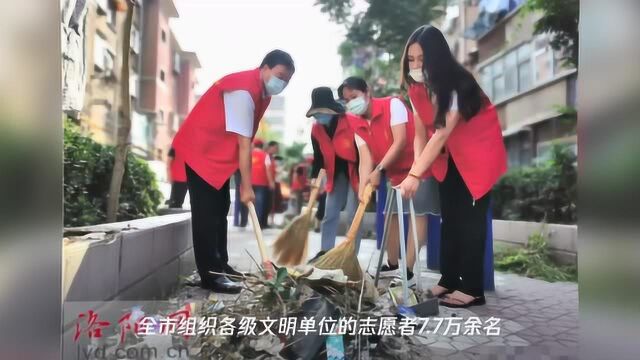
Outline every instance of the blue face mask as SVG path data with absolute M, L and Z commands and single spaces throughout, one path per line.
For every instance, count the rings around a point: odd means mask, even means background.
M 346 104 L 347 110 L 348 111 L 356 115 L 361 115 L 365 113 L 368 107 L 368 102 L 369 101 L 365 100 L 364 96 L 360 96 L 351 100 Z
M 333 119 L 333 115 L 321 113 L 317 113 L 312 116 L 316 119 L 316 121 L 319 123 L 323 125 L 328 125 L 331 121 Z
M 276 95 L 283 91 L 285 87 L 289 84 L 285 81 L 280 79 L 274 75 L 271 75 L 271 76 L 267 82 L 265 83 L 265 87 L 266 91 L 269 96 Z

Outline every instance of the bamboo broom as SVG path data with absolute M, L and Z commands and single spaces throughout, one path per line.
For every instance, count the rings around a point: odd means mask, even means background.
M 363 273 L 358 260 L 356 252 L 356 239 L 358 231 L 373 190 L 372 184 L 367 184 L 364 190 L 363 200 L 358 207 L 351 225 L 347 233 L 347 239 L 338 246 L 333 248 L 315 261 L 312 265 L 317 268 L 322 269 L 342 269 L 344 273 L 350 281 L 361 281 L 363 277 Z
M 274 269 L 273 265 L 269 259 L 264 242 L 262 232 L 253 202 L 248 202 L 247 206 L 256 238 L 258 245 L 262 263 L 266 278 L 269 279 L 273 278 L 274 274 Z
M 301 264 L 306 260 L 309 231 L 310 226 L 312 222 L 312 214 L 314 205 L 318 195 L 320 186 L 325 175 L 325 170 L 321 169 L 312 187 L 308 205 L 305 213 L 299 215 L 285 228 L 272 245 L 273 253 L 277 264 L 285 266 L 293 266 Z

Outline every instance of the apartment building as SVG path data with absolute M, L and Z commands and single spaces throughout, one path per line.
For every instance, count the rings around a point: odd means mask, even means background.
M 80 116 L 81 129 L 99 143 L 108 144 L 114 144 L 116 140 L 118 108 L 119 104 L 120 70 L 122 41 L 121 30 L 124 19 L 123 13 L 116 13 L 113 2 L 106 0 L 92 0 L 87 3 L 85 34 L 86 54 L 86 87 L 83 110 Z M 135 55 L 130 60 L 132 77 L 135 77 L 137 64 Z M 140 18 L 138 14 L 135 19 L 132 32 L 140 30 Z M 131 51 L 135 53 L 137 44 L 132 36 L 132 47 Z M 136 13 L 139 14 L 140 2 L 136 3 L 137 8 Z
M 182 50 L 169 25 L 169 19 L 177 17 L 178 13 L 172 0 L 136 0 L 129 47 L 130 67 L 129 86 L 132 106 L 130 139 L 132 152 L 146 159 L 166 161 L 172 139 L 183 120 L 195 103 L 196 71 L 201 66 L 196 53 Z M 120 66 L 122 59 L 122 27 L 125 12 L 117 13 L 111 0 L 90 0 L 87 4 L 87 11 L 85 33 L 87 76 L 84 106 L 81 116 L 81 126 L 85 133 L 90 134 L 93 139 L 104 144 L 115 144 L 116 139 L 120 98 Z
M 142 60 L 140 83 L 140 97 L 137 109 L 148 118 L 148 127 L 144 129 L 140 126 L 136 127 L 136 138 L 141 146 L 146 143 L 147 147 L 146 154 L 149 159 L 166 161 L 173 137 L 187 114 L 196 101 L 195 94 L 196 79 L 195 70 L 201 66 L 195 53 L 183 51 L 169 26 L 170 19 L 179 16 L 172 0 L 145 0 Z M 146 142 L 142 140 L 143 134 L 147 134 Z
M 462 0 L 456 3 L 449 3 L 446 16 L 438 22 L 458 60 L 473 72 L 485 92 L 497 107 L 508 153 L 509 166 L 514 167 L 535 164 L 548 158 L 550 146 L 554 143 L 566 144 L 577 151 L 576 118 L 563 116 L 565 109 L 576 107 L 576 93 L 577 69 L 564 67 L 561 61 L 562 53 L 552 50 L 549 43 L 552 34 L 534 35 L 534 24 L 541 14 L 521 12 L 524 0 L 485 1 L 472 1 Z

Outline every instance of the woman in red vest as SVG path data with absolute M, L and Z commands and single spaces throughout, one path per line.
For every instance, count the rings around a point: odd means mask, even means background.
M 295 200 L 295 216 L 300 215 L 303 202 L 303 193 L 307 186 L 307 173 L 306 169 L 307 167 L 305 163 L 300 163 L 294 167 L 291 171 L 290 176 L 291 183 L 290 188 Z
M 335 100 L 331 89 L 326 86 L 313 89 L 311 96 L 312 104 L 306 116 L 315 118 L 315 123 L 312 128 L 311 137 L 314 154 L 312 170 L 312 178 L 316 178 L 320 170 L 324 168 L 326 172 L 324 215 L 321 226 L 321 251 L 317 257 L 334 247 L 341 211 L 345 209 L 348 218 L 352 218 L 357 207 L 356 192 L 359 182 L 357 170 L 357 153 L 354 142 L 354 134 L 345 115 L 345 108 Z M 356 249 L 359 249 L 362 234 L 359 230 L 356 241 Z
M 193 108 L 180 128 L 173 141 L 174 150 L 185 160 L 188 186 L 191 204 L 194 256 L 202 282 L 201 286 L 217 292 L 238 293 L 241 289 L 240 285 L 221 275 L 212 275 L 210 271 L 231 275 L 241 275 L 228 264 L 227 239 L 227 216 L 230 205 L 229 179 L 239 167 L 241 175 L 241 201 L 245 204 L 254 200 L 255 196 L 251 182 L 251 144 L 261 119 L 273 95 L 280 93 L 287 85 L 295 70 L 291 55 L 281 50 L 274 50 L 267 54 L 258 68 L 227 75 L 212 85 Z
M 360 182 L 359 187 L 360 193 L 368 181 L 376 188 L 380 181 L 381 173 L 385 171 L 391 186 L 397 186 L 406 175 L 413 161 L 414 120 L 403 101 L 396 97 L 375 98 L 370 96 L 367 84 L 362 78 L 350 77 L 345 80 L 338 90 L 340 96 L 347 101 L 347 109 L 351 114 L 349 120 L 355 131 L 355 140 L 360 156 Z M 414 204 L 417 217 L 416 228 L 420 237 L 426 236 L 426 217 L 428 213 L 439 214 L 439 203 L 437 195 L 437 184 L 433 181 L 424 181 L 420 185 Z M 387 263 L 381 269 L 381 276 L 386 277 L 399 275 L 399 223 L 395 197 L 392 201 L 392 216 L 388 231 L 387 254 Z M 416 283 L 410 267 L 407 273 L 410 286 Z M 408 201 L 403 201 L 403 212 L 408 215 L 409 209 Z M 413 244 L 413 232 L 410 232 L 409 244 Z
M 420 179 L 429 169 L 441 181 L 440 192 L 442 219 L 440 266 L 442 277 L 432 291 L 436 295 L 445 297 L 440 304 L 450 307 L 465 307 L 484 304 L 483 267 L 486 232 L 486 220 L 492 186 L 506 170 L 506 154 L 499 121 L 495 109 L 470 72 L 455 60 L 443 35 L 437 28 L 425 25 L 414 32 L 407 43 L 402 66 L 403 81 L 410 86 L 409 95 L 431 136 L 426 145 L 400 186 L 404 197 L 413 197 Z M 435 115 L 430 115 L 426 109 L 432 100 L 436 110 Z M 443 148 L 448 156 L 445 164 L 442 155 Z

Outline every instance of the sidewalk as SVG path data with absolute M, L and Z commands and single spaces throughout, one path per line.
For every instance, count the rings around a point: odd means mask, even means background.
M 524 358 L 538 359 L 540 354 L 547 354 L 547 358 L 577 359 L 578 329 L 578 287 L 576 283 L 552 283 L 511 274 L 495 273 L 496 292 L 486 292 L 487 304 L 466 309 L 451 309 L 440 307 L 439 318 L 458 317 L 465 319 L 478 316 L 484 323 L 489 317 L 500 318 L 500 334 L 496 336 L 463 336 L 461 331 L 459 336 L 432 334 L 415 335 L 413 343 L 419 348 L 420 358 L 445 359 L 494 359 L 514 356 L 518 359 Z M 245 230 L 230 227 L 228 240 L 230 264 L 240 271 L 255 271 L 255 266 L 247 251 L 257 258 L 259 251 L 250 224 Z M 359 257 L 360 263 L 365 269 L 370 262 L 369 273 L 374 273 L 378 255 L 375 240 L 362 239 Z M 185 287 L 176 294 L 179 298 L 205 299 L 210 295 L 207 291 L 197 288 Z M 320 249 L 320 235 L 311 231 L 308 255 L 312 256 Z M 424 271 L 422 277 L 422 286 L 431 286 L 439 280 L 439 274 L 431 271 Z M 265 241 L 269 247 L 279 233 L 280 229 L 266 229 L 264 233 Z M 414 356 L 400 353 L 398 359 L 410 359 Z M 424 247 L 420 255 L 422 263 L 426 264 Z M 336 242 L 340 243 L 345 237 L 338 237 Z

